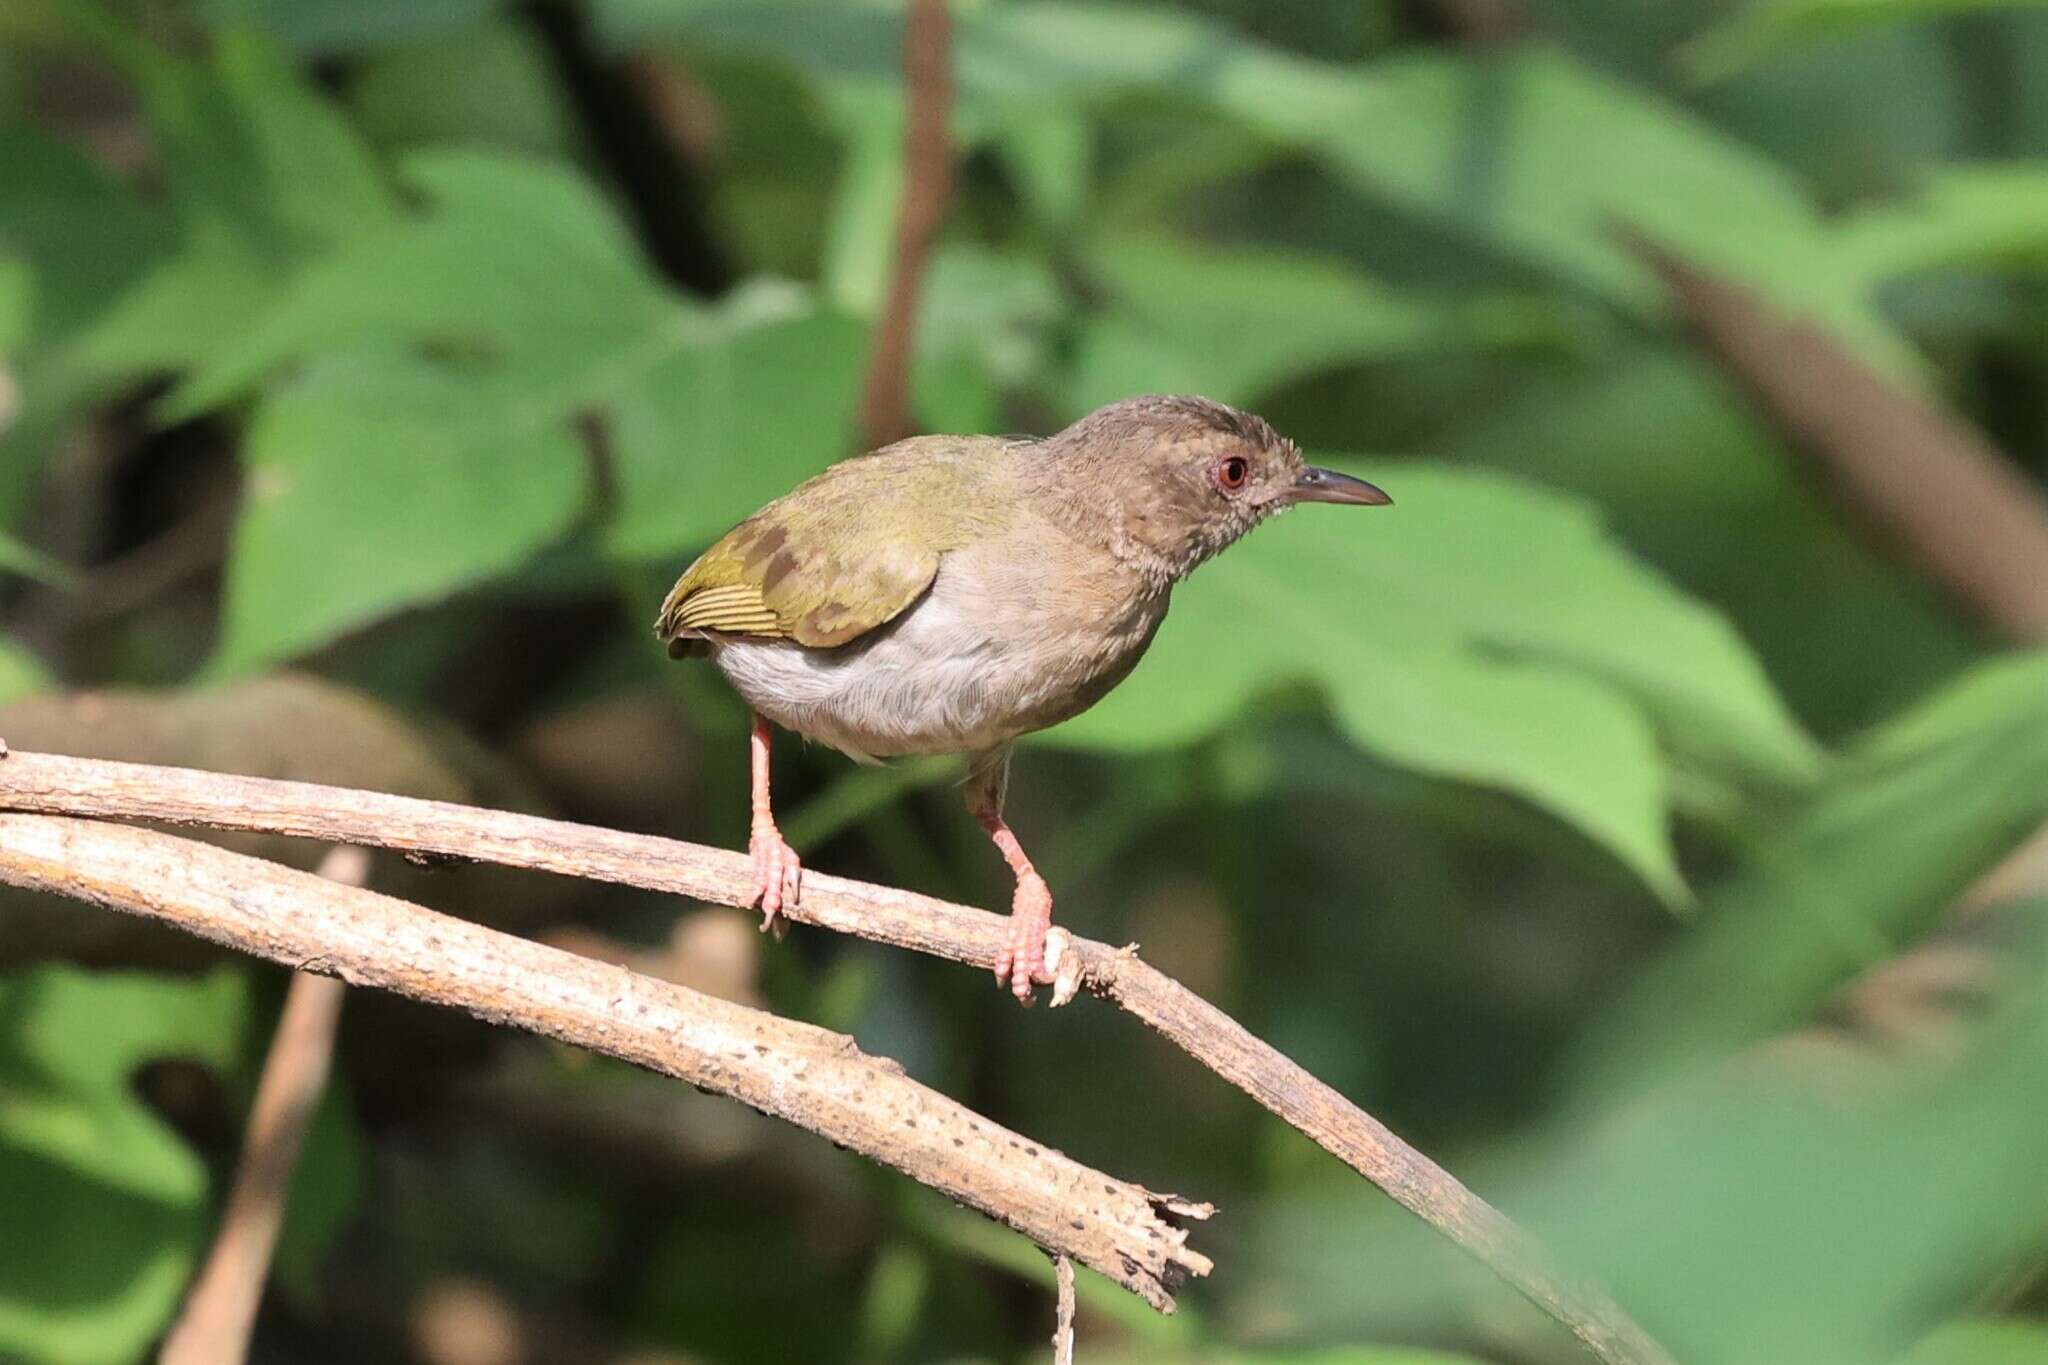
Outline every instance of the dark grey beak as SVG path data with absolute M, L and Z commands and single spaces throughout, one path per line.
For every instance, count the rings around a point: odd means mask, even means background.
M 1331 469 L 1310 466 L 1304 468 L 1285 498 L 1288 503 L 1316 502 L 1371 506 L 1383 506 L 1392 504 L 1391 497 L 1374 484 Z

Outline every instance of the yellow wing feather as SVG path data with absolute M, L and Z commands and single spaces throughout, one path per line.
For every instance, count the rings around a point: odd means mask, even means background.
M 970 495 L 990 471 L 992 438 L 921 437 L 834 466 L 765 507 L 719 540 L 685 571 L 663 604 L 656 632 L 673 646 L 710 635 L 793 640 L 806 646 L 831 647 L 849 642 L 895 618 L 928 589 L 946 552 L 966 543 L 983 516 L 987 500 Z

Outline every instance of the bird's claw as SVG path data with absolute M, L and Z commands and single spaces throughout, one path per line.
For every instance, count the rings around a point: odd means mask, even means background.
M 1054 984 L 1054 978 L 1047 968 L 1047 941 L 1051 926 L 1052 899 L 1045 882 L 1034 873 L 1026 873 L 1017 883 L 1009 925 L 1009 936 L 995 963 L 994 972 L 999 983 L 1004 983 L 1019 1002 L 1027 1006 L 1032 1003 L 1034 987 L 1039 984 Z
M 762 930 L 781 938 L 785 923 L 782 913 L 785 906 L 795 906 L 800 899 L 802 869 L 800 859 L 772 824 L 755 826 L 751 834 L 749 848 L 754 870 L 754 885 L 751 903 L 763 911 Z

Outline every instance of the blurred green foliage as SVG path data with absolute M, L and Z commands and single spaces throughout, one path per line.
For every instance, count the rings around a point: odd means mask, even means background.
M 1395 493 L 1384 514 L 1288 517 L 1197 575 L 1133 679 L 1019 764 L 1013 816 L 1082 933 L 1143 939 L 1148 954 L 1426 1147 L 1615 1288 L 1682 1361 L 2011 1365 L 2046 1360 L 2048 909 L 2035 880 L 1962 914 L 1957 898 L 2048 819 L 2048 652 L 2004 652 L 1809 487 L 1784 440 L 1686 338 L 1614 228 L 1628 223 L 1829 333 L 1894 385 L 1953 406 L 2039 480 L 2048 458 L 2048 12 L 1989 0 L 1499 0 L 1529 37 L 1483 42 L 1462 2 L 957 0 L 956 199 L 922 287 L 909 387 L 927 429 L 1044 431 L 1127 393 L 1183 389 L 1246 405 Z M 901 4 L 878 0 L 11 0 L 0 16 L 0 700 L 105 685 L 188 691 L 287 666 L 357 686 L 425 731 L 465 730 L 564 814 L 732 844 L 741 830 L 740 712 L 707 669 L 668 664 L 645 629 L 672 574 L 738 517 L 855 446 L 854 400 L 889 277 L 902 176 Z M 257 1340 L 265 1360 L 432 1359 L 441 1290 L 481 1284 L 524 1331 L 580 1359 L 876 1361 L 1028 1358 L 1043 1349 L 1049 1269 L 1031 1247 L 813 1143 L 643 1077 L 376 1001 L 356 1000 Z M 569 888 L 556 917 L 830 1026 L 992 1114 L 1105 1168 L 1222 1204 L 1196 1239 L 1220 1268 L 1166 1321 L 1083 1276 L 1084 1360 L 1380 1365 L 1576 1359 L 1571 1341 L 1288 1131 L 1100 1008 L 1021 1016 L 971 973 L 811 936 L 761 949 L 731 921 L 623 892 Z M 232 963 L 196 977 L 51 964 L 0 978 L 0 1209 L 0 1265 L 0 1357 L 89 1362 L 144 1357 L 204 1247 L 275 994 L 274 973 Z M 813 865 L 994 904 L 1004 885 L 940 763 L 869 772 L 806 754 L 787 759 L 785 823 Z M 233 751 L 196 722 L 156 738 L 196 764 Z

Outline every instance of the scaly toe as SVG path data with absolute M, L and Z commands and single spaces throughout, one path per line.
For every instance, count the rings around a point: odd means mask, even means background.
M 754 867 L 754 884 L 752 902 L 763 911 L 762 931 L 780 935 L 783 906 L 797 904 L 800 887 L 800 863 L 795 853 L 775 830 L 756 830 L 750 840 L 750 852 Z
M 1022 900 L 1023 911 L 1013 915 L 1009 941 L 997 964 L 997 974 L 1000 981 L 1006 982 L 1012 994 L 1022 1003 L 1031 1004 L 1035 985 L 1047 983 L 1053 980 L 1045 965 L 1045 951 L 1049 914 L 1039 914 L 1036 900 Z

